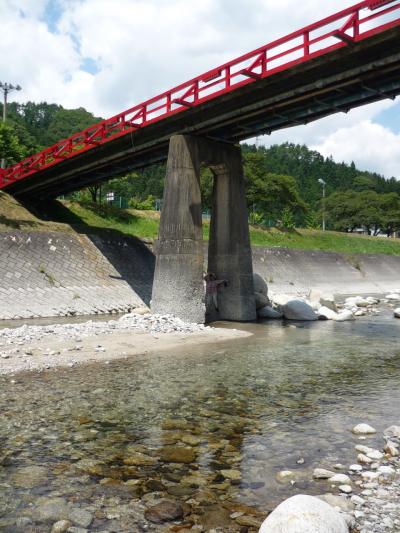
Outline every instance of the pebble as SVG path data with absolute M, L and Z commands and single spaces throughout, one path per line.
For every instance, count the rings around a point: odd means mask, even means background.
M 324 469 L 320 468 L 316 468 L 313 473 L 313 478 L 316 479 L 328 479 L 332 478 L 335 474 L 335 473 L 329 470 Z

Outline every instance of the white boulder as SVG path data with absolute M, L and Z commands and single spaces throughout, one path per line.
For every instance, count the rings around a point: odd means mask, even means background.
M 314 311 L 311 306 L 302 300 L 290 300 L 284 305 L 282 310 L 284 315 L 286 319 L 290 320 L 309 321 L 314 321 L 318 319 L 318 315 Z
M 274 309 L 270 306 L 265 306 L 257 310 L 257 314 L 259 318 L 263 318 L 276 319 L 282 318 L 283 314 L 280 312 Z
M 387 301 L 388 300 L 392 300 L 397 301 L 395 300 L 400 300 L 400 293 L 392 293 L 386 296 Z
M 351 310 L 347 310 L 347 309 L 340 312 L 335 319 L 336 321 L 341 322 L 345 321 L 354 320 L 354 316 Z
M 336 320 L 338 316 L 338 313 L 337 313 L 333 310 L 332 309 L 325 306 L 321 306 L 318 311 L 318 315 L 323 317 L 329 320 Z
M 313 478 L 316 479 L 328 479 L 335 475 L 335 473 L 329 470 L 321 468 L 315 468 L 313 472 Z
M 376 433 L 376 429 L 369 425 L 365 423 L 361 423 L 352 428 L 352 432 L 357 435 L 369 435 L 374 434 Z
M 398 308 L 394 310 L 394 317 L 396 318 L 400 318 L 400 308 Z
M 348 527 L 345 520 L 341 514 L 331 506 L 318 498 L 305 495 L 298 495 L 290 498 L 281 503 L 267 518 L 261 526 L 258 533 L 348 533 Z
M 350 484 L 351 482 L 350 477 L 345 474 L 338 473 L 329 478 L 329 482 L 331 483 L 344 484 Z

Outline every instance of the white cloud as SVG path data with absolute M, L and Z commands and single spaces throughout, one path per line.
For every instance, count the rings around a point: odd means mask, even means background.
M 355 0 L 330 0 L 329 4 L 315 0 L 235 0 L 108 0 L 51 0 L 51 10 L 58 6 L 60 16 L 56 23 L 56 31 L 52 32 L 43 20 L 50 5 L 50 0 L 1 0 L 0 17 L 2 21 L 2 38 L 0 42 L 0 57 L 4 58 L 0 70 L 0 80 L 21 84 L 24 91 L 14 96 L 21 101 L 27 100 L 56 102 L 68 107 L 84 107 L 98 115 L 108 117 L 206 70 L 352 4 Z M 350 129 L 352 134 L 366 122 L 372 125 L 374 117 L 391 103 L 380 103 L 356 110 L 346 115 L 337 115 L 303 127 L 276 133 L 266 140 L 267 143 L 289 141 L 302 142 L 326 150 L 332 149 L 332 155 L 340 160 L 349 157 L 358 162 L 359 152 L 355 142 L 343 147 L 336 139 L 335 134 Z M 397 162 L 390 166 L 377 157 L 370 160 L 371 170 L 400 175 L 400 166 Z M 98 67 L 95 72 L 85 72 L 82 66 L 88 58 Z
M 400 134 L 396 134 L 380 125 L 372 122 L 369 120 L 364 120 L 358 124 L 348 127 L 341 128 L 326 137 L 322 143 L 313 147 L 323 155 L 328 156 L 332 155 L 334 159 L 342 160 L 348 163 L 354 160 L 359 168 L 366 170 L 375 169 L 379 169 L 385 175 L 389 177 L 394 176 L 400 177 L 399 171 L 400 167 Z

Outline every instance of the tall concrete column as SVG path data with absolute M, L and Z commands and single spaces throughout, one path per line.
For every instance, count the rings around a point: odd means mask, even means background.
M 239 147 L 226 145 L 223 151 L 223 164 L 212 167 L 214 175 L 213 207 L 211 221 L 208 260 L 208 270 L 216 273 L 219 279 L 228 279 L 228 287 L 220 290 L 218 298 L 219 306 L 219 319 L 238 321 L 256 321 L 256 311 L 253 282 L 252 256 L 250 242 L 241 152 Z
M 159 236 L 156 246 L 156 264 L 152 298 L 152 311 L 161 314 L 171 313 L 185 320 L 202 323 L 206 320 L 203 300 L 203 274 L 204 262 L 203 253 L 200 181 L 199 177 L 201 164 L 209 166 L 214 172 L 214 201 L 210 232 L 208 270 L 214 272 L 219 279 L 228 279 L 229 285 L 219 291 L 219 312 L 209 318 L 243 321 L 251 321 L 256 319 L 252 272 L 252 264 L 241 154 L 240 149 L 232 145 L 195 137 L 178 135 L 171 138 L 170 143 Z
M 151 305 L 153 312 L 161 314 L 172 314 L 190 322 L 204 323 L 203 286 L 203 265 L 204 261 L 202 231 L 202 217 L 200 183 L 199 179 L 200 167 L 197 139 L 179 135 L 171 138 L 170 143 L 159 235 L 156 245 L 156 262 Z

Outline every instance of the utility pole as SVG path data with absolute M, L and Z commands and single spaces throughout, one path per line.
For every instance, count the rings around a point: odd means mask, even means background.
M 3 120 L 4 124 L 6 122 L 7 114 L 7 101 L 8 93 L 14 90 L 20 91 L 22 89 L 20 85 L 19 84 L 15 85 L 6 82 L 4 83 L 0 81 L 0 88 L 3 92 Z M 6 162 L 4 158 L 2 158 L 1 161 L 1 168 L 4 169 L 5 167 Z
M 320 179 L 318 179 L 318 181 L 322 186 L 322 211 L 323 215 L 322 228 L 324 232 L 326 228 L 326 222 L 325 217 L 326 219 L 325 208 L 325 187 L 326 183 L 324 180 Z

